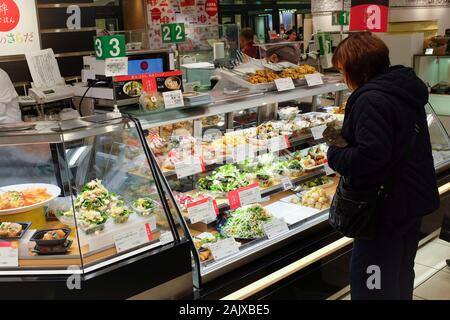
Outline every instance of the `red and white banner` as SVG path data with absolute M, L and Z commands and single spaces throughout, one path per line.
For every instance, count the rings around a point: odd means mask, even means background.
M 32 52 L 40 50 L 40 42 L 36 10 L 35 1 L 25 0 L 0 0 L 0 56 L 25 54 L 27 52 Z
M 388 26 L 389 0 L 351 0 L 350 23 L 349 27 L 350 31 L 360 31 L 383 32 L 388 32 Z

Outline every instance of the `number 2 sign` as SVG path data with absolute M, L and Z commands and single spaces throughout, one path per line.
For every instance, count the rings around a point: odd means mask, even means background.
M 115 35 L 113 36 L 100 36 L 95 38 L 94 42 L 95 48 L 95 52 L 97 59 L 101 60 L 105 60 L 109 58 L 114 58 L 125 57 L 126 53 L 125 36 L 123 35 Z
M 161 29 L 162 41 L 164 43 L 176 43 L 185 42 L 186 40 L 185 26 L 184 23 L 174 23 L 172 24 L 165 24 L 161 25 Z

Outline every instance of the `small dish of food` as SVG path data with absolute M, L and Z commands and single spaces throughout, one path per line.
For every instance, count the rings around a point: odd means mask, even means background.
M 140 198 L 136 200 L 132 203 L 132 207 L 138 214 L 139 215 L 145 217 L 154 214 L 159 207 L 159 204 L 154 200 L 150 198 L 146 197 L 147 198 Z
M 19 222 L 17 223 L 13 222 L 0 222 L 0 240 L 19 240 L 25 233 L 31 225 L 31 222 Z
M 36 231 L 34 235 L 31 237 L 30 241 L 34 241 L 39 246 L 52 246 L 63 245 L 66 241 L 70 233 L 70 229 L 66 228 L 62 228 L 60 229 L 52 229 L 40 230 Z

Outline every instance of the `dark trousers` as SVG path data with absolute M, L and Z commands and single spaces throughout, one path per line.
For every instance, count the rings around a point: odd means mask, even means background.
M 372 240 L 355 240 L 354 243 L 351 264 L 351 296 L 352 300 L 380 300 L 384 299 L 395 300 L 411 300 L 413 296 L 414 282 L 414 262 L 418 246 L 419 234 L 422 218 L 414 218 L 406 223 L 399 224 L 391 222 L 382 222 L 377 232 L 377 236 Z

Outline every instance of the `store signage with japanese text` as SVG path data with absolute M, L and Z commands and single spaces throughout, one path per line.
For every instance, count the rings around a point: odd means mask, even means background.
M 350 25 L 350 31 L 362 31 L 367 30 L 373 32 L 387 32 L 388 28 L 389 0 L 351 0 Z
M 0 0 L 0 56 L 25 54 L 27 52 L 32 52 L 40 50 L 40 42 L 36 10 L 35 1 L 25 0 Z

